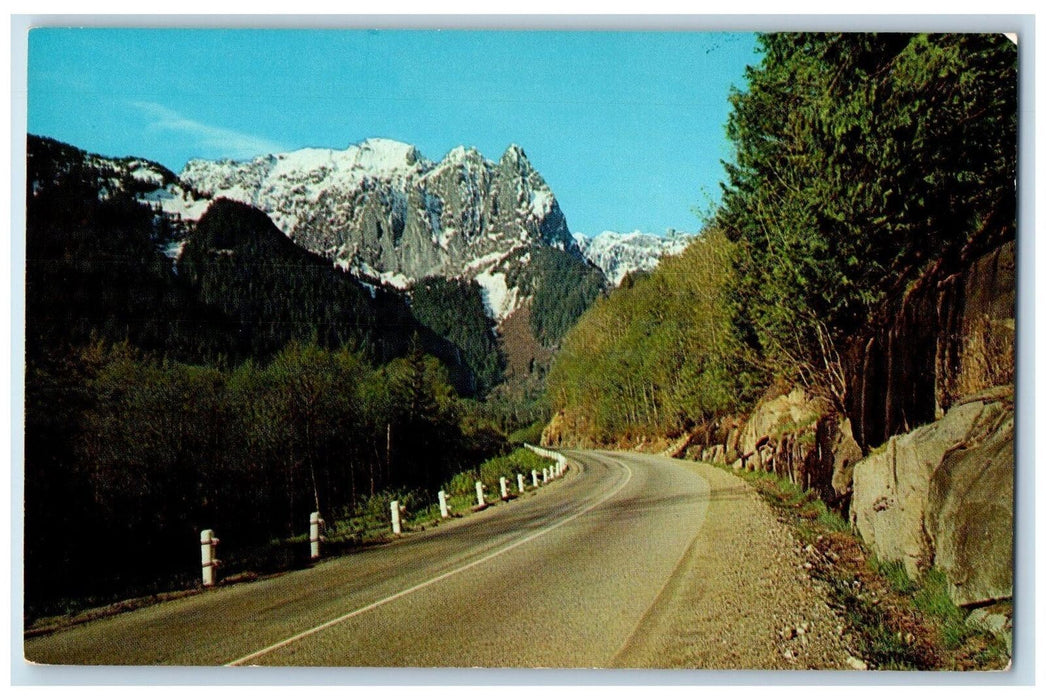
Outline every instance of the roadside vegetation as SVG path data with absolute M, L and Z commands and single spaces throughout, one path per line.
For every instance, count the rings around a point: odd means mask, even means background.
M 901 563 L 880 561 L 864 547 L 845 521 L 827 508 L 814 491 L 802 489 L 785 478 L 766 472 L 731 471 L 753 486 L 797 536 L 810 575 L 825 583 L 832 603 L 843 616 L 851 632 L 861 645 L 861 657 L 871 668 L 887 670 L 998 670 L 1008 667 L 1010 654 L 1004 641 L 987 632 L 968 626 L 964 612 L 951 601 L 943 573 L 932 569 L 918 582 L 911 581 Z

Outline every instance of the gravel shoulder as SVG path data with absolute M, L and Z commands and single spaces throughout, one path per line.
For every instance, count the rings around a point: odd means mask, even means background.
M 853 645 L 843 621 L 829 605 L 825 585 L 811 578 L 798 541 L 750 485 L 725 471 L 707 465 L 672 460 L 706 480 L 710 488 L 707 518 L 670 580 L 640 624 L 613 661 L 614 666 L 626 668 L 761 669 L 856 669 L 862 665 L 852 654 Z M 629 458 L 639 461 L 665 459 L 643 454 Z

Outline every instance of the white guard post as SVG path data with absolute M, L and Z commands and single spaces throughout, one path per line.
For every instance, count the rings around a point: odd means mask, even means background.
M 401 534 L 402 530 L 400 516 L 400 505 L 398 501 L 392 501 L 390 505 L 392 528 L 393 534 Z
M 539 484 L 538 481 L 538 475 L 537 471 L 532 469 L 531 473 L 532 479 L 533 487 L 537 488 Z
M 477 500 L 477 505 L 481 506 L 485 505 L 484 496 L 483 492 L 484 488 L 481 481 L 477 480 L 475 484 Z
M 542 473 L 542 483 L 544 484 L 548 482 L 549 478 L 548 470 L 547 468 L 543 468 Z
M 521 495 L 525 490 L 525 486 L 523 474 L 517 472 L 517 483 L 518 491 Z
M 210 587 L 215 584 L 216 576 L 216 569 L 219 563 L 216 557 L 216 547 L 219 543 L 219 539 L 214 536 L 214 531 L 210 529 L 206 529 L 201 532 L 200 540 L 201 548 L 202 582 L 204 587 Z
M 447 502 L 446 495 L 445 491 L 441 490 L 438 493 L 439 504 L 441 517 L 445 519 L 449 517 L 449 508 Z
M 500 491 L 502 500 L 508 500 L 508 491 L 507 478 L 503 476 L 499 478 Z
M 322 533 L 325 522 L 320 516 L 320 512 L 311 512 L 310 517 L 309 539 L 310 541 L 310 556 L 312 560 L 319 559 L 321 555 L 320 550 L 320 544 L 323 538 Z

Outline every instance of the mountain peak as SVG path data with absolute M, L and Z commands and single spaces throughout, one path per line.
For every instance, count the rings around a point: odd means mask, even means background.
M 529 164 L 526 154 L 523 148 L 517 144 L 513 143 L 508 146 L 501 159 L 502 163 L 525 163 Z
M 513 311 L 520 296 L 513 293 L 507 274 L 526 250 L 535 246 L 557 248 L 580 259 L 580 254 L 570 237 L 565 219 L 552 192 L 518 144 L 509 145 L 498 164 L 486 159 L 475 147 L 457 146 L 436 163 L 424 158 L 414 146 L 390 139 L 370 138 L 342 151 L 312 148 L 240 164 L 193 162 L 181 176 L 206 198 L 223 196 L 259 207 L 294 242 L 368 278 L 392 283 L 402 288 L 428 276 L 463 277 L 476 280 L 492 294 L 505 287 L 500 298 L 513 301 L 497 307 L 496 315 L 502 317 Z
M 348 150 L 358 149 L 361 154 L 366 154 L 366 158 L 360 158 L 360 163 L 367 162 L 379 165 L 388 165 L 397 166 L 401 164 L 413 166 L 420 161 L 425 160 L 418 150 L 414 145 L 386 138 L 368 138 L 356 146 L 350 146 Z
M 459 145 L 447 153 L 442 162 L 455 164 L 470 161 L 477 161 L 482 162 L 484 159 L 481 153 L 475 148 L 470 146 L 468 147 Z

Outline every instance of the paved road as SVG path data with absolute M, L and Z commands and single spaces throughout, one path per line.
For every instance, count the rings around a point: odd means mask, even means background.
M 605 667 L 611 665 L 672 577 L 703 523 L 708 503 L 708 484 L 695 471 L 670 460 L 630 454 L 569 451 L 572 467 L 565 477 L 530 496 L 386 545 L 263 581 L 224 587 L 25 641 L 25 656 L 31 661 L 57 664 L 296 665 L 404 667 Z

